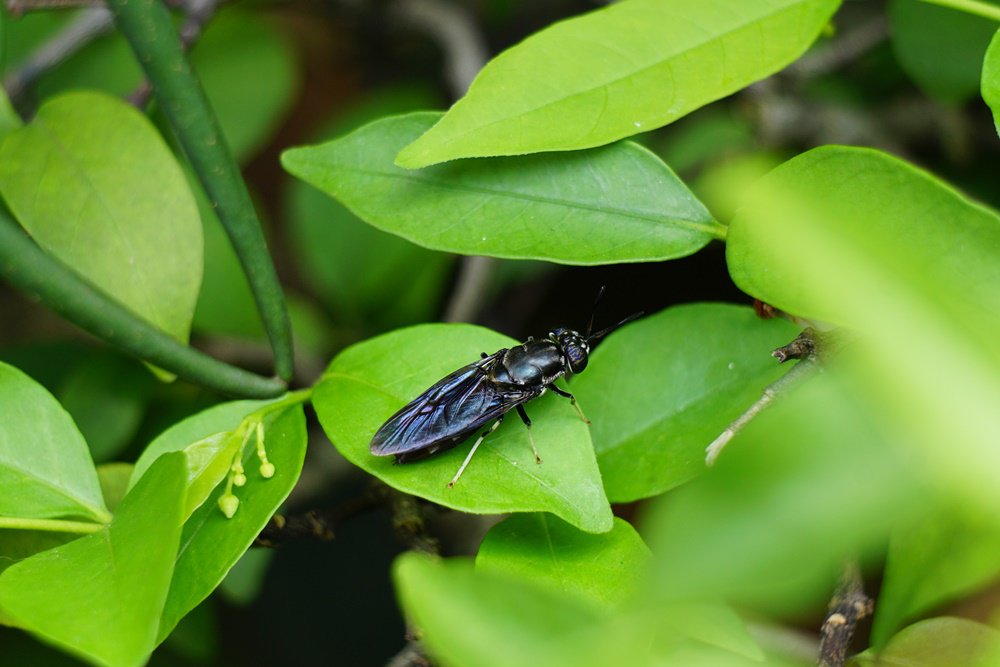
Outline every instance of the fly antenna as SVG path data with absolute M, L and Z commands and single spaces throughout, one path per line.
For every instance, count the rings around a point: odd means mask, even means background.
M 605 291 L 606 286 L 602 285 L 599 289 L 593 304 L 585 338 L 590 339 L 595 317 L 597 306 L 601 299 Z
M 605 335 L 638 318 L 644 315 L 644 311 L 640 311 L 631 315 L 614 325 L 601 330 L 591 335 L 588 328 L 588 335 L 586 339 L 588 343 L 598 340 L 605 336 Z

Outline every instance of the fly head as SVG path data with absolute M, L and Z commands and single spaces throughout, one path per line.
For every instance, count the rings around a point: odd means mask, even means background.
M 576 331 L 562 328 L 558 328 L 549 334 L 549 339 L 555 343 L 560 349 L 571 373 L 575 374 L 583 371 L 587 366 L 590 350 L 588 340 Z

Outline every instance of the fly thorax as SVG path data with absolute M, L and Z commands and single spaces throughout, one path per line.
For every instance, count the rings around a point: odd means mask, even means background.
M 525 386 L 535 386 L 547 384 L 564 374 L 563 358 L 559 348 L 549 340 L 530 341 L 506 351 L 501 363 L 510 383 Z

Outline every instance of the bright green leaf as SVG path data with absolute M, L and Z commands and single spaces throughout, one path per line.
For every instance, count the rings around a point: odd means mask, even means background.
M 994 124 L 1000 134 L 1000 30 L 994 36 L 987 50 L 983 64 L 981 84 L 981 93 L 984 100 L 993 112 Z
M 984 53 L 997 26 L 994 21 L 952 8 L 939 6 L 915 0 L 892 0 L 889 6 L 890 31 L 893 49 L 901 66 L 917 85 L 927 93 L 944 102 L 961 103 L 971 98 L 979 88 Z M 981 0 L 990 4 L 999 4 L 991 0 Z
M 269 401 L 236 401 L 218 405 L 179 422 L 164 432 L 149 444 L 136 463 L 129 486 L 135 486 L 156 459 L 167 452 L 184 451 L 188 473 L 188 489 L 185 507 L 185 519 L 206 499 L 227 474 L 237 450 L 243 441 L 244 432 L 237 430 L 245 418 L 256 410 L 266 405 Z
M 839 5 L 839 0 L 712 0 L 674 0 L 627 0 L 554 25 L 494 58 L 478 75 L 468 92 L 433 129 L 399 153 L 398 164 L 411 169 L 458 158 L 504 155 L 589 148 L 662 126 L 708 103 L 728 95 L 783 68 L 810 47 Z
M 174 454 L 162 458 L 125 498 L 110 525 L 103 530 L 41 553 L 13 565 L 0 575 L 0 606 L 25 629 L 96 664 L 127 667 L 144 662 L 155 645 L 160 613 L 166 600 L 181 530 L 185 475 L 182 455 Z
M 982 507 L 971 507 L 944 503 L 939 500 L 936 506 L 927 507 L 914 522 L 896 527 L 890 543 L 883 583 L 876 607 L 872 633 L 872 644 L 883 646 L 903 623 L 947 602 L 958 599 L 997 580 L 1000 570 L 1000 524 L 995 513 Z
M 110 517 L 102 497 L 97 475 L 86 444 L 69 415 L 47 391 L 14 367 L 0 363 L 0 490 L 0 516 L 27 518 L 50 518 L 64 516 L 77 516 L 106 522 Z
M 930 175 L 884 153 L 864 148 L 828 147 L 811 150 L 773 170 L 758 186 L 732 222 L 726 254 L 731 274 L 737 285 L 754 296 L 789 312 L 845 325 L 857 333 L 856 346 L 866 360 L 852 368 L 860 376 L 863 395 L 878 405 L 883 420 L 905 430 L 916 459 L 937 481 L 947 483 L 956 494 L 976 495 L 990 503 L 1000 502 L 1000 454 L 995 443 L 1000 427 L 1000 341 L 994 333 L 1000 329 L 1000 215 L 974 203 Z
M 98 350 L 81 358 L 61 383 L 57 395 L 62 405 L 71 415 L 87 442 L 94 460 L 106 461 L 114 458 L 126 447 L 137 432 L 152 394 L 154 382 L 143 366 L 132 359 L 108 350 Z
M 292 406 L 267 419 L 264 427 L 268 458 L 275 468 L 274 476 L 267 480 L 261 476 L 255 446 L 247 447 L 243 459 L 247 480 L 245 487 L 233 489 L 240 501 L 239 507 L 232 519 L 227 519 L 218 508 L 217 501 L 226 486 L 220 485 L 185 523 L 171 587 L 160 623 L 158 638 L 161 642 L 182 618 L 214 590 L 249 547 L 291 491 L 299 477 L 304 459 L 307 441 L 304 413 L 301 406 Z
M 369 442 L 379 426 L 399 409 L 450 372 L 479 360 L 481 352 L 491 353 L 515 344 L 513 340 L 481 327 L 434 324 L 398 330 L 354 345 L 336 356 L 314 391 L 313 404 L 328 438 L 349 461 L 396 488 L 452 508 L 475 513 L 548 511 L 587 532 L 602 532 L 612 529 L 611 511 L 604 494 L 587 427 L 566 400 L 553 394 L 541 397 L 525 406 L 534 423 L 532 434 L 544 463 L 535 462 L 524 426 L 515 416 L 487 438 L 454 488 L 447 487 L 472 445 L 471 439 L 447 453 L 405 465 L 395 465 L 391 457 L 375 457 L 369 451 Z
M 966 619 L 951 617 L 938 617 L 919 622 L 899 632 L 882 651 L 876 653 L 870 649 L 856 658 L 857 667 L 954 667 L 960 665 L 964 667 L 994 667 L 1000 657 L 1000 632 L 989 626 Z
M 492 571 L 507 572 L 551 586 L 563 593 L 617 607 L 635 594 L 650 564 L 650 552 L 629 523 L 615 517 L 612 531 L 597 535 L 583 532 L 548 514 L 538 513 L 512 516 L 490 530 L 479 549 L 476 559 L 477 568 Z
M 341 139 L 319 146 L 290 149 L 281 156 L 285 169 L 335 197 L 368 223 L 430 248 L 466 254 L 588 265 L 668 259 L 692 254 L 724 231 L 672 171 L 651 152 L 627 142 L 590 151 L 468 161 L 410 173 L 391 164 L 393 152 L 431 125 L 438 116 L 430 111 L 378 120 Z
M 143 115 L 124 102 L 96 93 L 70 93 L 44 103 L 30 124 L 6 136 L 0 146 L 0 190 L 17 219 L 42 247 L 143 317 L 181 341 L 186 341 L 202 274 L 202 236 L 195 203 L 182 172 L 158 133 Z
M 614 502 L 624 502 L 657 495 L 705 471 L 705 448 L 762 393 L 764 388 L 787 371 L 770 356 L 771 350 L 794 339 L 798 328 L 783 320 L 761 320 L 750 308 L 724 304 L 695 304 L 671 308 L 625 327 L 597 346 L 585 373 L 574 379 L 572 389 L 591 424 L 591 433 L 608 496 Z
M 22 123 L 20 117 L 13 108 L 5 91 L 0 91 L 0 138 L 12 131 L 21 127 Z

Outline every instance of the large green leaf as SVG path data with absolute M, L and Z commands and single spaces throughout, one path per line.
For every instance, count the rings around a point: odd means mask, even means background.
M 99 532 L 38 554 L 13 565 L 0 575 L 0 605 L 21 627 L 96 664 L 127 667 L 142 663 L 155 647 L 160 614 L 166 599 L 181 530 L 185 480 L 183 454 L 172 454 L 161 459 L 124 499 L 111 524 Z
M 477 568 L 493 571 L 507 572 L 551 586 L 565 594 L 578 595 L 585 599 L 617 607 L 635 594 L 650 564 L 650 552 L 630 523 L 615 517 L 613 530 L 599 535 L 585 533 L 548 514 L 536 513 L 512 516 L 491 529 L 479 549 L 476 559 Z
M 1000 30 L 994 36 L 987 50 L 983 64 L 981 84 L 981 95 L 992 111 L 995 125 L 1000 134 Z
M 825 319 L 855 329 L 865 361 L 852 369 L 863 377 L 863 394 L 879 405 L 883 419 L 905 429 L 928 474 L 946 480 L 958 494 L 985 494 L 991 502 L 1000 502 L 1000 453 L 995 444 L 1000 422 L 1000 341 L 994 333 L 1000 329 L 1000 215 L 972 202 L 933 177 L 881 152 L 860 148 L 829 147 L 812 150 L 780 166 L 762 180 L 731 225 L 726 257 L 734 280 L 745 291 L 788 312 Z
M 578 597 L 562 595 L 552 588 L 537 585 L 530 574 L 473 568 L 463 558 L 441 561 L 410 553 L 396 560 L 394 576 L 401 603 L 409 618 L 422 630 L 424 641 L 434 657 L 445 667 L 504 667 L 515 664 L 530 667 L 581 667 L 679 665 L 690 667 L 723 667 L 755 664 L 761 655 L 734 614 L 722 615 L 713 610 L 687 605 L 688 614 L 679 615 L 680 608 L 632 609 L 615 614 L 603 605 L 591 606 Z M 707 622 L 716 622 L 715 628 L 704 627 Z
M 507 155 L 588 148 L 660 127 L 707 103 L 730 94 L 781 69 L 802 54 L 815 39 L 839 5 L 839 0 L 674 0 L 629 0 L 556 24 L 496 57 L 480 72 L 467 93 L 434 128 L 399 154 L 398 164 L 412 169 L 462 157 Z
M 47 391 L 14 367 L 0 363 L 0 490 L 0 516 L 27 518 L 47 518 L 63 516 L 77 516 L 106 522 L 110 517 L 103 500 L 95 469 L 86 444 L 71 418 Z
M 956 9 L 913 0 L 892 0 L 889 7 L 890 29 L 893 49 L 900 64 L 909 76 L 927 93 L 944 102 L 961 103 L 971 98 L 978 91 L 984 53 L 997 26 L 994 21 Z M 990 4 L 999 4 L 992 0 L 981 0 Z
M 370 224 L 430 248 L 466 254 L 538 259 L 570 264 L 595 264 L 659 260 L 689 255 L 723 232 L 721 227 L 671 170 L 652 153 L 632 143 L 621 143 L 591 151 L 467 161 L 411 173 L 392 164 L 392 154 L 431 125 L 439 114 L 424 112 L 384 119 L 370 124 L 341 139 L 320 146 L 291 149 L 282 155 L 283 166 L 290 172 L 335 197 Z
M 995 582 L 1000 574 L 1000 524 L 995 513 L 985 508 L 964 506 L 935 499 L 937 503 L 926 508 L 914 522 L 897 526 L 890 542 L 883 583 L 876 607 L 872 633 L 872 644 L 882 647 L 904 622 L 939 606 Z
M 790 341 L 798 329 L 784 320 L 761 320 L 750 308 L 725 304 L 698 304 L 675 307 L 638 321 L 611 335 L 596 348 L 586 371 L 573 381 L 572 390 L 592 423 L 591 432 L 607 494 L 613 502 L 624 502 L 657 495 L 701 473 L 705 468 L 705 448 L 762 393 L 763 389 L 786 371 L 769 354 L 772 349 Z
M 392 332 L 350 347 L 335 358 L 314 390 L 313 404 L 328 438 L 348 460 L 398 489 L 459 510 L 477 513 L 549 511 L 587 532 L 604 532 L 612 528 L 612 515 L 602 487 L 588 429 L 566 400 L 553 394 L 539 398 L 525 406 L 534 423 L 532 433 L 544 463 L 535 463 L 526 431 L 515 415 L 485 440 L 456 486 L 447 486 L 471 446 L 471 440 L 450 451 L 419 462 L 396 466 L 390 457 L 374 457 L 369 450 L 369 442 L 380 425 L 404 405 L 452 371 L 479 360 L 481 352 L 491 353 L 516 343 L 509 338 L 478 326 L 441 324 L 416 326 Z
M 202 272 L 202 234 L 194 200 L 181 171 L 159 134 L 142 114 L 124 102 L 97 93 L 70 93 L 46 102 L 30 124 L 6 136 L 0 146 L 0 190 L 17 219 L 42 247 L 123 303 L 179 340 L 187 339 Z
M 265 435 L 268 457 L 275 469 L 274 476 L 266 480 L 260 474 L 255 447 L 247 447 L 244 456 L 247 484 L 234 492 L 240 499 L 239 509 L 231 519 L 225 517 L 218 507 L 217 501 L 226 488 L 221 484 L 185 523 L 172 582 L 160 624 L 158 637 L 161 642 L 185 615 L 212 592 L 249 547 L 291 491 L 299 477 L 304 459 L 307 441 L 304 413 L 301 406 L 296 405 L 285 409 L 265 421 Z
M 5 91 L 0 91 L 0 139 L 8 133 L 21 127 L 22 123 L 20 118 L 17 113 L 13 108 Z
M 954 617 L 937 617 L 913 624 L 895 635 L 883 649 L 877 652 L 871 649 L 858 656 L 853 664 L 859 667 L 954 667 L 960 665 L 964 667 L 994 667 L 1000 657 L 1000 633 L 993 627 L 967 619 Z

